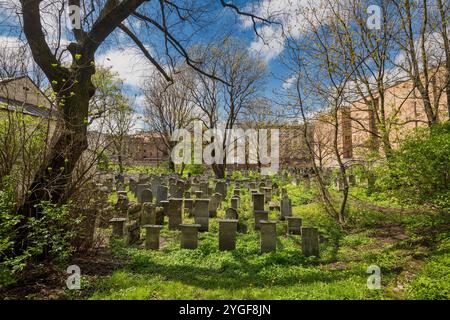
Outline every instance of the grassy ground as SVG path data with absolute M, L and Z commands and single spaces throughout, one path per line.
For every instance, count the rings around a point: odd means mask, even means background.
M 84 276 L 82 280 L 83 291 L 69 293 L 74 298 L 105 299 L 417 299 L 450 299 L 450 235 L 447 221 L 442 217 L 389 215 L 359 210 L 350 213 L 349 227 L 342 231 L 321 209 L 313 200 L 314 194 L 295 186 L 289 186 L 288 191 L 295 205 L 294 215 L 303 217 L 303 225 L 318 227 L 322 235 L 320 258 L 302 256 L 299 236 L 285 236 L 282 222 L 277 227 L 278 234 L 277 253 L 259 254 L 259 234 L 253 231 L 249 194 L 242 195 L 240 217 L 249 227 L 248 234 L 238 234 L 236 251 L 221 253 L 218 249 L 218 224 L 215 218 L 210 221 L 210 232 L 200 234 L 198 250 L 179 249 L 179 232 L 167 230 L 167 226 L 162 230 L 163 245 L 160 251 L 143 250 L 142 244 L 127 248 L 116 242 L 113 250 L 117 259 L 125 263 L 107 276 Z M 381 267 L 382 285 L 381 290 L 369 290 L 366 285 L 368 276 L 366 272 L 370 264 Z M 271 218 L 276 219 L 277 213 L 271 212 Z M 225 215 L 222 208 L 218 216 Z

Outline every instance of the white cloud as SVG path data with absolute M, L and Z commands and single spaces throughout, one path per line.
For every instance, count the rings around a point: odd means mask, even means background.
M 331 11 L 331 6 L 338 5 L 339 2 L 334 3 L 326 0 L 263 0 L 263 1 L 248 5 L 246 9 L 256 15 L 276 22 L 272 24 L 263 26 L 258 28 L 258 33 L 264 38 L 264 42 L 261 38 L 255 36 L 255 40 L 250 44 L 250 50 L 259 53 L 268 61 L 275 58 L 283 52 L 287 36 L 298 39 L 308 31 L 308 25 L 312 23 L 326 21 L 330 15 Z M 250 18 L 241 18 L 242 24 L 244 28 L 253 28 L 253 23 Z
M 140 86 L 145 78 L 149 77 L 155 72 L 155 68 L 148 59 L 147 60 L 137 47 L 126 47 L 122 49 L 112 49 L 98 56 L 96 60 L 100 66 L 109 67 L 114 71 L 118 73 L 120 78 L 124 80 L 125 84 L 129 85 L 136 88 Z
M 297 77 L 296 75 L 293 75 L 284 80 L 283 85 L 282 83 L 282 88 L 286 90 L 292 87 L 296 83 Z

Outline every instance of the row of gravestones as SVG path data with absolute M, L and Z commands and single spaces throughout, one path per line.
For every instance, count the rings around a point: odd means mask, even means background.
M 168 187 L 158 183 L 156 187 L 141 180 L 139 183 L 133 184 L 130 180 L 130 189 L 136 196 L 139 203 L 130 205 L 125 191 L 119 191 L 116 209 L 120 216 L 111 220 L 113 227 L 113 237 L 125 237 L 128 243 L 133 243 L 139 239 L 141 225 L 146 231 L 146 247 L 152 249 L 159 249 L 159 235 L 164 222 L 164 217 L 167 216 L 169 230 L 181 229 L 181 248 L 196 248 L 198 243 L 198 232 L 209 231 L 209 218 L 217 217 L 217 209 L 227 194 L 228 184 L 222 181 L 216 182 L 215 192 L 209 197 L 212 192 L 208 182 L 194 183 L 190 185 L 191 191 L 187 191 L 189 184 L 179 179 L 170 179 Z M 276 227 L 277 221 L 268 221 L 269 212 L 264 210 L 264 204 L 270 202 L 273 190 L 278 191 L 278 185 L 267 182 L 249 182 L 247 186 L 251 189 L 253 202 L 254 228 L 261 232 L 261 252 L 276 251 Z M 292 204 L 284 188 L 279 206 L 270 205 L 271 209 L 278 207 L 280 211 L 280 220 L 287 220 L 287 233 L 302 236 L 302 250 L 305 255 L 319 255 L 319 250 L 317 229 L 302 227 L 302 220 L 298 217 L 292 217 Z M 237 231 L 245 232 L 246 227 L 239 223 L 238 210 L 240 198 L 241 182 L 236 182 L 236 187 L 230 201 L 232 206 L 225 210 L 225 219 L 219 219 L 219 249 L 224 250 L 231 250 L 235 248 Z M 189 216 L 194 217 L 195 224 L 184 224 L 182 220 L 184 203 L 184 210 Z M 156 203 L 153 205 L 153 194 L 152 189 L 156 189 Z M 195 195 L 195 199 L 190 198 L 192 191 Z M 261 194 L 253 188 L 259 187 Z M 171 198 L 167 198 L 170 193 Z

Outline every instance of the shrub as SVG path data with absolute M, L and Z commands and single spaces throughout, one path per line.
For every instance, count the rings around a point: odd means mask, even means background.
M 377 169 L 380 179 L 377 180 L 378 187 L 405 202 L 412 202 L 418 204 L 426 204 L 446 209 L 450 208 L 450 175 L 450 122 L 436 125 L 431 129 L 426 128 L 420 128 L 404 140 L 399 149 L 393 152 L 392 156 L 386 163 Z

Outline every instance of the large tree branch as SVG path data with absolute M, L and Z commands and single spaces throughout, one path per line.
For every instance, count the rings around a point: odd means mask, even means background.
M 99 17 L 94 23 L 91 29 L 87 35 L 87 39 L 85 41 L 86 48 L 88 53 L 93 54 L 104 40 L 135 10 L 147 0 L 124 0 L 120 2 L 117 0 L 108 0 L 100 13 Z
M 23 16 L 23 29 L 34 58 L 36 62 L 50 80 L 61 77 L 66 71 L 65 69 L 59 66 L 59 62 L 50 49 L 45 39 L 40 18 L 40 13 L 39 6 L 42 0 L 19 0 L 21 1 Z
M 153 64 L 164 77 L 168 82 L 173 82 L 173 79 L 169 76 L 161 65 L 151 56 L 150 52 L 146 49 L 144 45 L 133 32 L 130 31 L 124 24 L 120 24 L 119 27 L 124 33 L 126 33 L 139 48 L 143 53 L 148 60 Z

